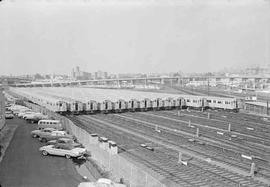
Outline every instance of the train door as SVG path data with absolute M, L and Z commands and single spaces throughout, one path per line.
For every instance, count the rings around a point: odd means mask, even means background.
M 76 102 L 74 103 L 75 107 L 75 111 L 78 111 L 79 110 L 78 103 Z

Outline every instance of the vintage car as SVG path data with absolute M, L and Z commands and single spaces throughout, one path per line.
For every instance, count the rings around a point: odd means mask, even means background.
M 68 134 L 66 133 L 68 132 L 62 131 L 54 131 L 49 134 L 42 134 L 39 136 L 39 140 L 42 142 L 47 142 L 51 140 L 57 140 L 61 138 L 67 138 L 75 140 L 76 139 L 75 136 Z
M 54 131 L 56 131 L 56 129 L 52 128 L 46 128 L 45 129 L 37 130 L 33 130 L 31 133 L 31 135 L 33 138 L 37 138 L 41 136 L 39 135 L 48 135 L 52 133 Z
M 5 119 L 13 119 L 14 117 L 14 116 L 11 112 L 7 111 L 5 113 Z
M 27 111 L 23 111 L 17 114 L 17 115 L 19 118 L 23 118 L 23 116 L 34 113 L 34 112 L 30 110 L 25 110 Z
M 27 122 L 32 123 L 38 123 L 39 121 L 40 120 L 49 118 L 48 117 L 48 116 L 38 113 L 35 113 L 28 115 L 24 118 Z
M 71 146 L 71 147 L 64 146 L 58 145 L 47 145 L 45 146 L 44 146 L 39 149 L 42 153 L 42 155 L 46 156 L 47 155 L 53 155 L 64 156 L 69 159 L 69 158 L 73 157 L 74 158 L 84 158 L 84 156 L 86 153 L 86 149 L 84 148 L 75 148 Z
M 68 138 L 60 138 L 56 140 L 51 140 L 47 142 L 47 145 L 59 145 L 66 146 L 70 146 L 70 145 L 74 147 L 82 147 L 82 144 L 76 142 L 72 139 Z
M 96 182 L 82 182 L 77 186 L 80 187 L 126 187 L 126 185 L 125 184 L 117 183 L 116 183 L 109 179 L 103 178 L 98 179 Z

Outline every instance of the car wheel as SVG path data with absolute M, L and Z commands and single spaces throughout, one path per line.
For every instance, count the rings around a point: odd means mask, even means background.
M 69 159 L 72 157 L 69 155 L 65 155 L 66 158 Z
M 44 150 L 43 149 L 42 154 L 43 156 L 47 156 L 48 154 L 48 152 Z

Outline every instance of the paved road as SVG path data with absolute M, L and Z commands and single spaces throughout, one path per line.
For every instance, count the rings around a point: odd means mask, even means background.
M 7 124 L 17 124 L 18 126 L 14 134 L 14 136 L 10 144 L 0 165 L 0 184 L 4 187 L 76 187 L 82 180 L 80 176 L 76 171 L 74 163 L 70 160 L 63 157 L 45 156 L 47 157 L 42 156 L 38 150 L 42 143 L 35 139 L 30 136 L 30 132 L 36 128 L 36 124 L 27 124 L 24 120 L 16 118 L 12 120 L 7 120 Z

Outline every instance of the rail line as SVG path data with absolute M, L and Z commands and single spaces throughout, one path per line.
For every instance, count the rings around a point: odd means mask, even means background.
M 175 141 L 175 140 L 170 141 L 166 140 L 164 140 L 164 138 L 159 137 L 162 136 L 157 134 L 155 137 L 152 133 L 152 135 L 149 135 L 149 133 L 147 133 L 146 136 L 149 136 L 153 137 L 153 135 L 155 139 L 160 139 L 159 144 L 165 144 L 162 142 L 166 142 L 168 143 L 164 145 L 167 146 L 171 147 L 173 145 L 174 145 L 173 148 L 176 150 L 182 146 L 179 146 Z M 120 121 L 120 122 L 113 121 L 112 119 L 109 119 L 105 120 L 106 122 L 107 120 L 107 124 L 108 123 L 114 122 L 112 123 L 117 124 L 117 128 L 119 126 L 123 126 L 125 128 L 128 128 L 127 125 L 123 125 L 124 123 Z M 143 130 L 138 130 L 138 128 L 135 130 L 137 131 L 141 134 L 144 134 L 145 136 L 145 129 L 139 128 Z M 185 150 L 188 150 L 193 152 L 193 157 L 195 152 L 195 151 L 186 147 L 185 146 Z M 96 118 L 98 117 L 96 116 L 93 118 L 92 116 L 91 119 L 96 121 L 97 119 L 93 119 Z M 196 154 L 202 155 L 202 153 L 200 152 L 196 152 Z M 204 154 L 205 158 L 209 157 L 209 154 L 205 155 Z M 104 121 L 104 120 L 104 117 L 101 117 L 101 119 L 98 119 L 99 120 L 101 120 Z M 133 131 L 136 129 L 132 128 L 132 132 Z M 230 164 L 232 163 L 228 163 L 226 164 Z M 183 149 L 182 150 L 183 152 Z

